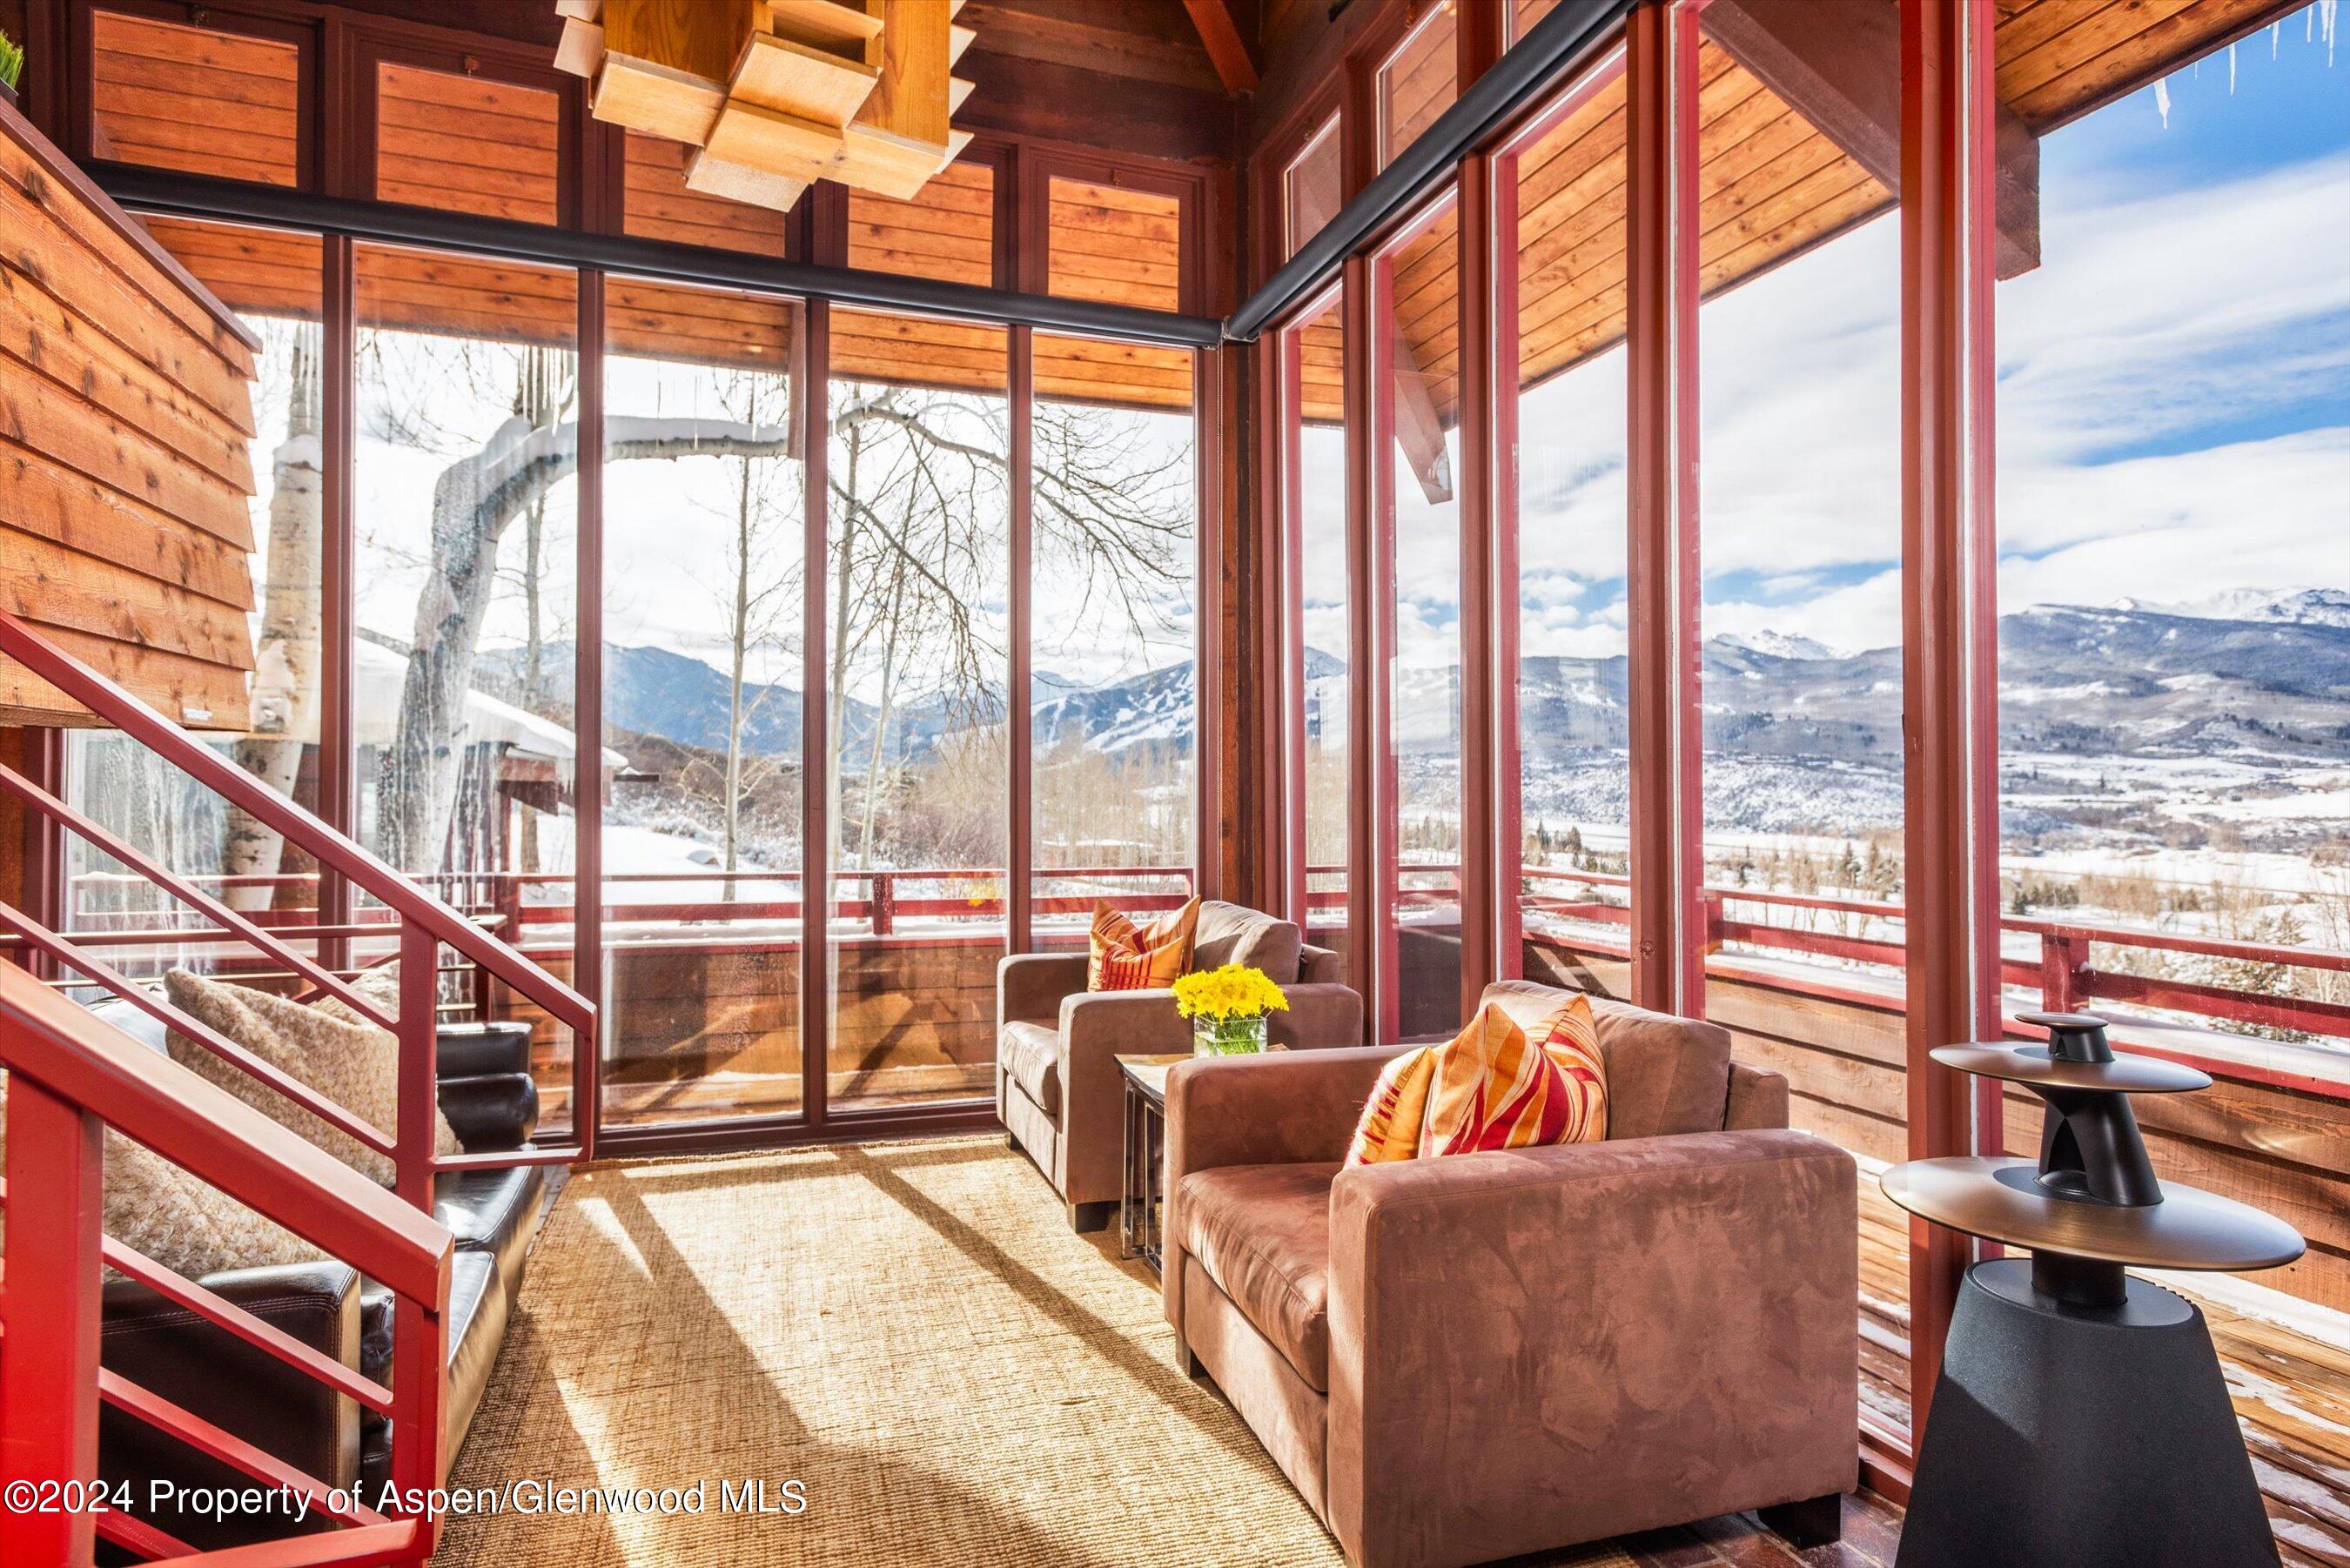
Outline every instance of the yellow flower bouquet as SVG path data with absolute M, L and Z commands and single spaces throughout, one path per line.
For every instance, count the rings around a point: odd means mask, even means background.
M 1250 1054 L 1265 1050 L 1267 1039 L 1267 1012 L 1288 1010 L 1288 1002 L 1281 989 L 1258 969 L 1235 963 L 1180 977 L 1171 987 L 1180 1014 L 1193 1021 L 1195 1054 Z

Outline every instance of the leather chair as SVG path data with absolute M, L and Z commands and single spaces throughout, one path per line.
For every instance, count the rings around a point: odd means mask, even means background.
M 1010 957 L 999 965 L 998 1047 L 995 1069 L 997 1108 L 1013 1147 L 1024 1148 L 1061 1194 L 1073 1229 L 1081 1232 L 1103 1229 L 1123 1191 L 1124 1117 L 1117 1054 L 1181 1053 L 1191 1049 L 1191 1028 L 1166 989 L 1087 993 L 1087 953 L 1082 950 Z M 1297 925 L 1237 905 L 1203 900 L 1194 937 L 1194 971 L 1236 962 L 1258 968 L 1284 990 L 1290 1009 L 1270 1015 L 1271 1044 L 1287 1049 L 1355 1045 L 1362 1039 L 1364 1008 L 1359 995 L 1343 983 L 1344 966 L 1336 954 L 1305 943 Z
M 1732 1062 L 1725 1030 L 1592 999 L 1611 1096 L 1607 1141 L 1342 1168 L 1339 1162 L 1390 1047 L 1197 1061 L 1178 1066 L 1169 1082 L 1163 1293 L 1186 1372 L 1204 1367 L 1358 1568 L 1448 1568 L 1752 1509 L 1801 1545 L 1835 1538 L 1839 1496 L 1857 1482 L 1857 1244 L 1855 1160 L 1834 1144 L 1787 1129 L 1786 1080 Z M 1487 990 L 1523 1024 L 1541 1020 L 1566 993 L 1523 981 Z
M 369 1505 L 390 1474 L 390 1421 L 132 1281 L 115 1277 L 103 1288 L 101 1365 L 332 1486 L 361 1485 Z M 477 1410 L 509 1323 L 547 1192 L 543 1167 L 443 1173 L 435 1179 L 435 1218 L 452 1231 L 454 1244 L 447 1326 L 448 1378 L 443 1394 L 443 1464 L 453 1461 Z M 198 1282 L 303 1344 L 388 1385 L 390 1372 L 393 1297 L 340 1262 L 217 1272 Z M 523 1023 L 442 1026 L 437 1059 L 441 1108 L 468 1154 L 525 1148 L 538 1123 L 539 1099 L 529 1072 L 530 1029 Z M 165 1477 L 184 1487 L 254 1485 L 247 1476 L 108 1406 L 100 1411 L 99 1472 L 110 1483 L 126 1480 L 143 1506 L 151 1480 Z M 294 1532 L 282 1516 L 221 1521 L 169 1510 L 139 1516 L 203 1552 Z M 106 1002 L 97 1014 L 156 1050 L 165 1049 L 162 1025 L 125 1003 Z M 323 1528 L 314 1516 L 303 1532 Z

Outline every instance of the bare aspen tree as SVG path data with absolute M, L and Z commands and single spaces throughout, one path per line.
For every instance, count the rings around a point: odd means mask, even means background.
M 234 761 L 280 796 L 293 795 L 305 747 L 317 738 L 322 623 L 321 604 L 323 502 L 318 327 L 306 322 L 290 326 L 287 431 L 273 456 L 265 590 L 257 637 L 252 732 L 234 745 Z M 233 878 L 276 877 L 282 868 L 283 837 L 241 811 L 229 810 L 220 867 Z M 265 910 L 272 904 L 273 887 L 265 882 L 227 888 L 224 900 L 243 911 Z

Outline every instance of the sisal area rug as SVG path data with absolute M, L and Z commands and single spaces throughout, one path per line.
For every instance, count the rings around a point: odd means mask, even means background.
M 1155 1281 L 1103 1239 L 1074 1236 L 1044 1179 L 997 1137 L 587 1167 L 567 1182 L 538 1242 L 508 1342 L 450 1483 L 500 1511 L 452 1513 L 435 1563 L 573 1568 L 1012 1564 L 1052 1568 L 1339 1568 L 1338 1549 L 1213 1388 L 1178 1374 Z M 1631 1568 L 1622 1552 L 1603 1546 L 1555 1559 L 1583 1568 Z

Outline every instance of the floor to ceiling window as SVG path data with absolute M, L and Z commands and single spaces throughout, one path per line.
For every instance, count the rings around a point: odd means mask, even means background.
M 1292 909 L 1312 942 L 1354 957 L 1348 914 L 1350 838 L 1353 814 L 1351 662 L 1353 584 L 1345 376 L 1346 330 L 1342 301 L 1335 293 L 1280 334 L 1284 560 L 1286 583 L 1284 709 L 1288 725 L 1286 811 L 1292 828 L 1286 884 Z
M 1458 222 L 1449 198 L 1379 254 L 1372 266 L 1374 452 L 1373 558 L 1378 589 L 1380 691 L 1376 698 L 1378 914 L 1381 945 L 1375 1031 L 1379 1038 L 1409 1038 L 1451 1032 L 1460 1024 L 1461 763 L 1459 472 Z
M 2143 1116 L 2157 1171 L 2280 1211 L 2306 1233 L 2310 1251 L 2293 1266 L 2251 1276 L 2251 1304 L 2331 1347 L 2349 1344 L 2350 981 L 2339 955 L 2350 950 L 2350 280 L 2341 262 L 2350 222 L 2350 76 L 2333 5 L 2305 5 L 2240 38 L 2241 8 L 2196 0 L 2162 24 L 2201 57 L 2113 98 L 2090 40 L 2004 26 L 1998 31 L 2000 248 L 1997 292 L 2000 883 L 2011 1009 L 2053 1002 L 2124 1016 L 2116 1043 L 2186 1054 L 2218 1080 L 2192 1126 Z M 2008 1149 L 2037 1148 L 2037 1105 L 2010 1096 L 2002 1128 Z M 2294 1413 L 2258 1391 L 2242 1407 L 2255 1434 L 2290 1430 Z
M 1907 1158 L 1902 897 L 1904 846 L 1899 232 L 1884 139 L 1862 136 L 1856 113 L 1893 114 L 1899 101 L 1898 16 L 1888 8 L 1880 29 L 1855 36 L 1842 93 L 1779 66 L 1808 39 L 1799 7 L 1699 13 L 1699 311 L 1700 588 L 1706 1016 L 1732 1029 L 1741 1057 L 1789 1076 L 1793 1124 L 1839 1142 L 1873 1167 Z M 1872 1336 L 1907 1334 L 1906 1228 L 1864 1179 L 1870 1231 L 1860 1306 Z M 1908 1428 L 1908 1384 L 1871 1354 L 1861 1375 L 1864 1407 L 1890 1430 Z
M 1193 887 L 1197 726 L 1195 597 L 1198 534 L 1192 356 L 1188 352 L 1040 334 L 1035 337 L 1030 529 L 1033 947 L 1083 946 L 1092 903 L 1102 898 L 1127 910 L 1178 907 Z
M 832 897 L 830 1103 L 844 1108 L 976 1096 L 992 1083 L 995 966 L 1006 949 L 1009 493 L 1008 335 L 1003 328 L 841 309 L 832 312 L 825 618 Z
M 1454 5 L 1432 6 L 1399 44 L 1378 71 L 1375 92 L 1378 127 L 1378 161 L 1382 169 L 1421 134 L 1458 97 L 1457 42 L 1458 18 Z
M 1501 364 L 1516 369 L 1501 394 L 1502 483 L 1497 523 L 1514 564 L 1515 606 L 1503 599 L 1500 617 L 1513 623 L 1515 766 L 1500 772 L 1499 841 L 1506 867 L 1513 852 L 1519 875 L 1500 881 L 1506 909 L 1500 971 L 1626 997 L 1629 863 L 1626 540 L 1625 230 L 1619 203 L 1627 175 L 1621 55 L 1612 55 L 1544 112 L 1497 162 L 1495 179 L 1503 204 L 1497 318 Z
M 262 340 L 251 394 L 255 425 L 251 451 L 253 555 L 192 533 L 183 564 L 191 587 L 226 599 L 250 595 L 256 663 L 251 732 L 219 743 L 232 761 L 281 794 L 314 811 L 318 806 L 323 558 L 321 413 L 320 244 L 315 237 L 218 224 L 156 220 L 155 237 L 236 310 Z M 315 921 L 319 906 L 317 867 L 304 854 L 116 732 L 78 729 L 68 732 L 66 797 L 140 851 L 268 925 L 299 926 Z M 67 835 L 68 930 L 173 929 L 187 923 L 178 903 L 76 836 Z M 126 950 L 120 967 L 141 979 L 172 965 L 242 967 L 253 980 L 275 969 L 241 947 L 203 943 Z M 221 483 L 243 483 L 234 441 L 222 441 Z M 203 419 L 192 406 L 172 417 Z
M 1292 254 L 1323 227 L 1341 205 L 1341 152 L 1338 119 L 1335 115 L 1310 136 L 1305 145 L 1283 171 L 1281 198 L 1284 234 L 1283 259 Z
M 394 867 L 527 945 L 521 910 L 559 932 L 568 926 L 577 753 L 568 643 L 576 633 L 578 412 L 577 278 L 568 270 L 367 244 L 357 249 L 356 437 L 350 494 L 356 540 L 351 751 L 358 797 L 355 837 Z M 565 1044 L 549 1037 L 538 1053 L 552 1121 L 564 1115 Z M 390 940 L 362 946 L 354 961 L 390 955 Z M 557 959 L 568 952 L 567 937 L 548 942 Z
M 604 1112 L 611 1124 L 790 1113 L 800 1106 L 801 735 L 805 485 L 798 361 L 801 306 L 787 299 L 614 277 L 607 282 L 602 677 L 608 784 L 602 828 Z

